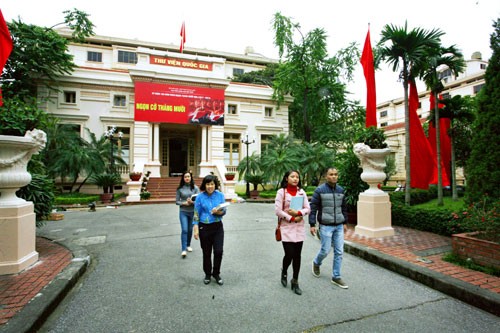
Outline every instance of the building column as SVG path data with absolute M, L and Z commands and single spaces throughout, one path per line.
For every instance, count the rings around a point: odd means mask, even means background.
M 148 137 L 149 141 L 148 146 L 148 162 L 144 169 L 151 172 L 150 177 L 159 177 L 161 176 L 160 172 L 160 168 L 161 164 L 159 160 L 159 150 L 160 152 L 159 143 L 159 133 L 160 131 L 158 123 L 150 123 L 149 126 L 150 131 Z

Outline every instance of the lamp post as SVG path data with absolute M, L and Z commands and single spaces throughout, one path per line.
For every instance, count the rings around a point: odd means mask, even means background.
M 116 131 L 117 130 L 115 125 L 112 125 L 111 129 L 105 131 L 104 135 L 110 142 L 110 171 L 111 175 L 116 173 L 114 165 L 114 160 L 113 147 L 116 133 L 118 136 L 117 140 L 121 140 L 122 136 L 123 138 L 123 134 L 120 130 L 117 134 Z M 110 193 L 113 194 L 114 192 L 114 185 L 110 187 Z
M 249 171 L 249 145 L 255 142 L 255 138 L 251 141 L 249 140 L 248 133 L 245 134 L 245 139 L 242 139 L 241 142 L 246 145 L 246 170 L 245 175 L 248 175 Z M 246 184 L 246 197 L 249 198 L 250 196 L 249 182 L 247 177 Z

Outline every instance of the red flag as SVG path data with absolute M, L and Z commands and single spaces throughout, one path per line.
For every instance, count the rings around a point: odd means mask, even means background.
M 366 119 L 366 127 L 377 126 L 376 113 L 376 87 L 375 80 L 374 61 L 372 49 L 370 39 L 370 29 L 366 36 L 364 47 L 360 61 L 362 65 L 366 81 L 367 91 Z
M 0 9 L 0 75 L 2 74 L 4 67 L 11 52 L 13 47 L 13 43 L 7 26 L 2 13 Z M 4 105 L 3 104 L 1 90 L 0 88 L 0 106 Z
M 442 176 L 441 178 L 442 182 L 442 186 L 450 186 L 450 180 L 451 152 L 451 139 L 448 134 L 450 126 L 450 119 L 446 118 L 440 118 L 440 140 L 441 164 Z M 434 122 L 430 122 L 429 126 L 428 135 L 428 140 L 431 146 L 433 153 L 433 158 L 435 159 L 436 163 L 433 174 L 430 184 L 438 184 L 437 156 L 436 133 L 436 127 L 434 126 Z M 434 111 L 435 105 L 434 95 L 431 92 L 430 99 L 430 109 Z M 437 107 L 442 108 L 443 104 L 439 103 Z
M 180 53 L 183 53 L 184 45 L 186 41 L 185 23 L 183 21 L 181 28 L 180 34 L 181 38 L 180 47 Z
M 418 98 L 418 94 L 415 83 L 410 81 L 409 108 L 410 138 L 410 164 L 411 186 L 413 188 L 428 189 L 433 173 L 434 167 L 436 163 L 433 157 L 432 150 L 423 130 L 420 120 L 417 114 L 417 110 L 419 102 Z

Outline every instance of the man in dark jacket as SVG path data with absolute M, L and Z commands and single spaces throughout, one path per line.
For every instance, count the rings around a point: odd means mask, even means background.
M 347 208 L 345 198 L 344 190 L 341 186 L 337 184 L 338 178 L 338 170 L 332 167 L 327 169 L 324 175 L 327 181 L 315 189 L 310 205 L 311 211 L 309 218 L 310 231 L 313 236 L 318 232 L 320 232 L 321 248 L 312 263 L 312 272 L 315 277 L 320 277 L 320 266 L 329 253 L 332 246 L 334 249 L 332 276 L 331 282 L 343 289 L 347 289 L 348 285 L 341 279 L 341 270 L 344 242 L 344 234 L 347 230 Z M 316 230 L 316 221 L 320 225 L 319 230 Z

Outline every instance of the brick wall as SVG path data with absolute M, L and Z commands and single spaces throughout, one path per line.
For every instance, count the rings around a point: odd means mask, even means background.
M 500 269 L 500 244 L 494 242 L 483 240 L 478 238 L 474 238 L 475 233 L 465 233 L 463 234 L 458 234 L 452 235 L 452 241 L 453 253 L 464 259 L 471 258 L 476 263 L 485 266 L 495 267 Z

